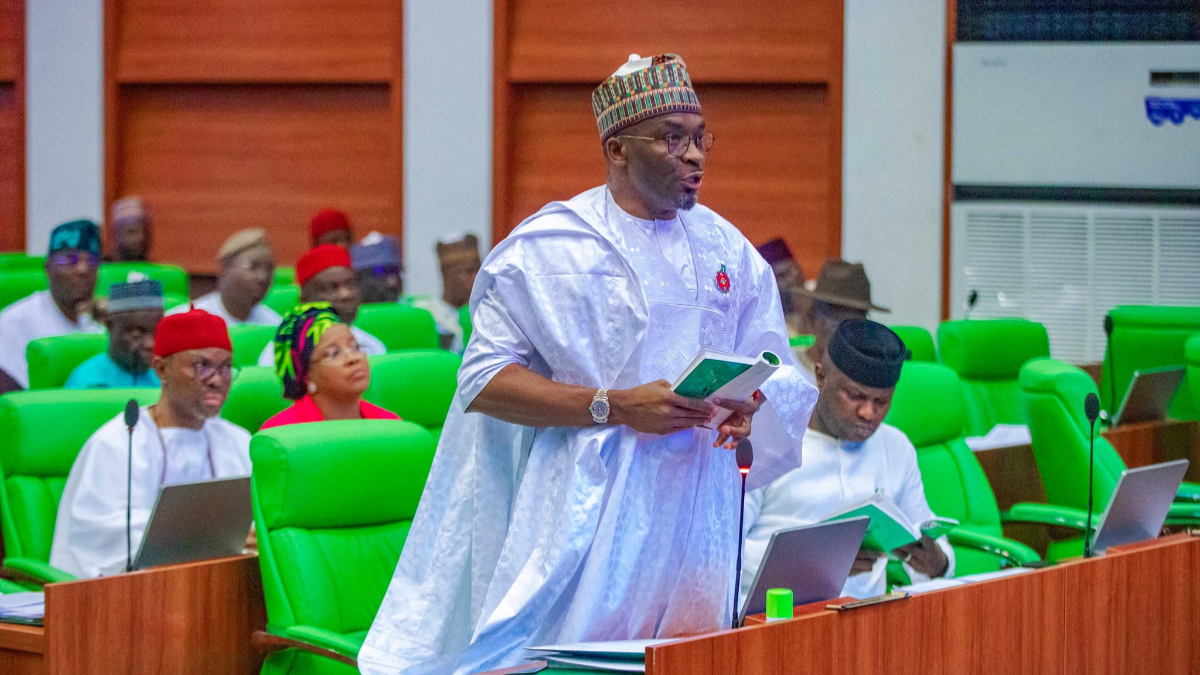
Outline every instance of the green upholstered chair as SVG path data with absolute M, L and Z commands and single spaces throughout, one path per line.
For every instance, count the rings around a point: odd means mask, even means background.
M 272 342 L 278 327 L 274 326 L 247 324 L 228 326 L 233 349 L 233 365 L 240 368 L 257 365 L 262 352 L 266 345 Z
M 1086 515 L 1088 489 L 1086 477 L 1089 469 L 1089 424 L 1084 412 L 1084 401 L 1088 393 L 1097 393 L 1094 381 L 1081 369 L 1054 359 L 1040 359 L 1026 364 L 1020 371 L 1019 382 L 1024 410 L 1029 424 L 1034 455 L 1049 504 L 1075 509 L 1082 517 Z M 1094 525 L 1103 511 L 1126 464 L 1097 428 L 1095 433 L 1094 510 Z M 1200 524 L 1200 485 L 1184 482 L 1168 515 L 1168 524 Z M 1052 543 L 1049 557 L 1056 558 L 1082 554 L 1082 538 Z M 1015 506 L 1010 513 L 1020 514 Z
M 187 297 L 189 290 L 189 278 L 187 272 L 179 266 L 144 262 L 116 262 L 101 264 L 98 271 L 96 295 L 107 297 L 109 289 L 113 284 L 126 282 L 129 274 L 135 272 L 157 281 L 162 285 L 164 294 Z
M 426 310 L 399 303 L 372 303 L 362 305 L 355 321 L 356 326 L 374 336 L 384 343 L 388 351 L 395 351 L 409 349 L 437 349 L 440 345 L 440 341 L 432 314 Z
M 48 563 L 58 508 L 67 477 L 78 454 L 89 437 L 104 424 L 121 414 L 127 401 L 132 398 L 145 405 L 158 401 L 158 389 L 111 389 L 107 390 L 62 390 L 13 392 L 0 397 L 0 467 L 0 531 L 3 537 L 6 570 L 42 583 L 73 578 L 68 574 L 50 567 Z
M 55 337 L 41 338 L 30 341 L 26 349 L 26 355 L 29 366 L 29 390 L 62 388 L 71 374 L 83 362 L 98 354 L 105 352 L 108 347 L 108 335 L 104 333 L 75 333 Z
M 273 285 L 262 303 L 282 316 L 293 309 L 299 304 L 300 290 L 298 286 L 294 285 Z
M 904 432 L 915 446 L 926 498 L 935 515 L 957 519 L 961 525 L 949 533 L 948 537 L 955 550 L 955 571 L 957 576 L 996 571 L 1005 563 L 1020 565 L 1038 561 L 1039 555 L 1026 545 L 1003 537 L 1000 512 L 993 492 L 977 459 L 965 443 L 966 404 L 956 373 L 943 365 L 909 360 L 904 365 L 886 421 Z
M 961 380 L 967 405 L 968 422 L 966 431 L 968 436 L 984 436 L 997 424 L 1025 424 L 1017 379 L 1021 366 L 1031 359 L 1049 356 L 1048 336 L 1042 324 L 1021 319 L 1000 319 L 996 320 L 971 320 L 944 322 L 938 329 L 938 344 L 942 362 L 956 372 Z
M 1167 366 L 1180 366 L 1185 363 L 1184 344 L 1194 334 L 1200 331 L 1200 307 L 1156 306 L 1118 306 L 1109 312 L 1113 328 L 1111 340 L 1111 373 L 1109 366 L 1103 369 L 1100 395 L 1103 409 L 1113 412 L 1123 398 L 1136 370 Z M 1195 420 L 1199 409 L 1193 400 L 1190 382 L 1185 378 L 1170 405 L 1168 415 L 1173 418 Z M 1116 403 L 1110 401 L 1113 392 L 1112 381 L 1114 374 Z
M 464 351 L 467 344 L 469 344 L 470 338 L 473 332 L 473 326 L 470 314 L 470 309 L 469 305 L 465 305 L 459 309 L 459 324 L 463 331 L 463 343 Z
M 221 417 L 253 433 L 257 432 L 268 419 L 291 405 L 291 401 L 282 396 L 282 384 L 275 374 L 272 368 L 255 366 L 241 368 L 231 386 L 229 395 L 221 411 Z
M 182 295 L 170 294 L 164 294 L 164 309 L 168 311 L 178 306 L 187 304 L 190 302 L 190 298 L 186 294 Z
M 812 347 L 815 342 L 815 335 L 798 335 L 789 338 L 789 346 L 795 349 L 806 349 Z
M 1194 404 L 1197 410 L 1200 410 L 1200 333 L 1196 333 L 1188 339 L 1185 345 L 1185 357 L 1187 372 L 1187 379 L 1191 394 L 1194 400 Z
M 273 284 L 277 286 L 290 285 L 296 285 L 296 273 L 294 267 L 276 267 L 275 270 Z
M 270 653 L 263 666 L 263 675 L 356 674 L 354 667 L 305 651 L 306 647 L 326 650 L 344 658 L 355 658 L 383 599 L 411 525 L 432 461 L 436 444 L 429 433 L 413 423 L 390 420 L 358 420 L 278 427 L 256 434 L 251 441 L 253 505 L 259 545 L 259 557 L 268 618 L 267 632 L 306 646 Z
M 19 270 L 44 270 L 46 260 L 46 256 L 30 256 L 22 252 L 6 252 L 0 254 L 0 272 L 14 271 Z
M 930 332 L 923 327 L 917 326 L 899 325 L 901 326 L 889 326 L 902 340 L 910 353 L 910 360 L 922 362 L 937 362 L 938 358 L 933 338 Z
M 371 356 L 371 384 L 363 399 L 398 414 L 402 419 L 415 423 L 431 431 L 439 439 L 457 387 L 457 375 L 462 359 L 456 354 L 440 349 L 414 350 Z
M 46 290 L 48 286 L 48 280 L 42 267 L 34 269 L 21 269 L 0 272 L 0 310 L 38 291 Z

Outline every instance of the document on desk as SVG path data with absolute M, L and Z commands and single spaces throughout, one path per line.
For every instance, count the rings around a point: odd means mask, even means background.
M 44 592 L 20 592 L 8 594 L 0 594 L 0 622 L 41 625 L 44 615 Z
M 915 594 L 923 593 L 987 581 L 1034 571 L 1036 568 L 1011 567 L 992 572 L 975 574 L 951 579 L 937 578 L 924 582 L 895 587 L 899 590 Z
M 964 441 L 970 449 L 977 452 L 1006 447 L 1022 445 L 1027 445 L 1031 443 L 1031 436 L 1028 426 L 1011 424 L 997 424 L 984 436 L 965 437 Z
M 536 653 L 531 658 L 546 660 L 551 668 L 567 668 L 637 673 L 645 672 L 645 652 L 647 648 L 671 641 L 664 639 L 645 639 L 641 640 L 586 642 L 533 647 L 528 650 Z

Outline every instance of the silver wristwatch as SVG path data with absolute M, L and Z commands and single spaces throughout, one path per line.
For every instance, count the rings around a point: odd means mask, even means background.
M 594 396 L 589 408 L 593 421 L 597 424 L 607 424 L 610 412 L 610 408 L 607 389 L 599 389 Z

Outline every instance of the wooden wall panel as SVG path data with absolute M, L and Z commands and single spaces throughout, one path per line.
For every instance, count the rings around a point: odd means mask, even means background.
M 510 0 L 498 2 L 495 9 L 493 231 L 497 240 L 547 202 L 568 197 L 605 182 L 604 161 L 590 104 L 591 90 L 631 54 L 678 53 L 686 60 L 710 129 L 717 136 L 700 199 L 736 224 L 755 243 L 783 235 L 810 274 L 841 249 L 841 138 L 842 4 L 834 0 L 748 0 L 740 3 L 670 0 L 655 5 L 652 12 L 633 0 L 614 0 L 561 3 L 550 0 Z
M 0 251 L 25 250 L 25 111 L 24 88 L 24 40 L 25 0 L 0 0 Z
M 125 191 L 142 196 L 153 208 L 164 235 L 157 238 L 155 256 L 179 263 L 194 272 L 215 272 L 215 253 L 225 238 L 241 227 L 252 225 L 266 228 L 281 260 L 293 260 L 308 249 L 307 225 L 313 213 L 333 203 L 346 211 L 363 235 L 370 230 L 393 230 L 399 218 L 398 203 L 393 194 L 392 152 L 378 140 L 389 136 L 391 123 L 389 89 L 382 85 L 311 86 L 307 85 L 181 86 L 137 86 L 123 93 L 123 118 L 120 160 Z
M 276 248 L 279 265 L 291 265 L 308 247 L 308 221 L 324 206 L 345 209 L 360 236 L 372 230 L 401 235 L 402 131 L 402 2 L 393 0 L 105 0 L 106 203 L 132 193 L 143 197 L 156 218 L 154 258 L 200 273 L 216 272 L 215 250 L 230 233 L 246 227 L 265 227 Z

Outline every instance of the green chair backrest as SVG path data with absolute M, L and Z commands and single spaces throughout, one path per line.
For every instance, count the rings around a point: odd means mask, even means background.
M 300 290 L 298 286 L 292 285 L 273 285 L 262 302 L 267 306 L 282 316 L 293 309 L 299 304 Z
M 0 397 L 0 476 L 0 525 L 6 556 L 31 558 L 48 562 L 58 507 L 68 474 L 78 454 L 89 437 L 104 424 L 121 414 L 127 401 L 132 398 L 144 405 L 157 402 L 160 392 L 156 389 L 108 389 L 104 390 L 56 390 L 13 392 Z
M 164 294 L 187 297 L 189 290 L 189 278 L 187 272 L 179 266 L 144 262 L 115 262 L 101 264 L 99 268 L 96 295 L 107 297 L 112 284 L 125 282 L 131 272 L 137 272 L 150 279 L 156 280 L 162 285 Z
M 1196 410 L 1200 410 L 1200 333 L 1196 333 L 1188 339 L 1185 345 L 1185 356 L 1187 372 L 1187 380 Z
M 6 252 L 0 255 L 0 272 L 4 272 L 22 270 L 44 270 L 46 260 L 46 256 L 30 256 L 22 252 Z
M 1019 382 L 1025 411 L 1032 439 L 1033 452 L 1049 503 L 1087 510 L 1087 483 L 1089 456 L 1089 425 L 1084 410 L 1084 401 L 1088 393 L 1097 393 L 1093 379 L 1079 368 L 1054 359 L 1043 359 L 1027 363 L 1021 370 Z M 1095 436 L 1095 470 L 1093 480 L 1096 512 L 1102 512 L 1109 499 L 1121 472 L 1126 468 L 1124 461 L 1097 428 Z
M 440 345 L 440 341 L 432 314 L 426 310 L 399 303 L 371 303 L 362 305 L 355 321 L 356 326 L 374 336 L 384 343 L 388 351 L 411 349 L 437 349 Z
M 276 267 L 275 270 L 273 284 L 277 286 L 290 285 L 296 285 L 296 273 L 294 267 Z
M 921 326 L 898 325 L 900 326 L 889 326 L 902 340 L 910 353 L 910 360 L 922 362 L 937 362 L 938 358 L 933 338 L 930 332 Z
M 1184 344 L 1192 335 L 1200 331 L 1200 307 L 1156 306 L 1118 306 L 1109 312 L 1113 327 L 1110 359 L 1115 372 L 1110 373 L 1107 364 L 1103 370 L 1100 392 L 1103 409 L 1115 412 L 1115 408 L 1123 399 L 1135 370 L 1166 366 L 1179 366 L 1185 363 Z M 1176 419 L 1197 420 L 1199 407 L 1193 401 L 1190 383 L 1185 378 L 1170 405 L 1167 415 Z M 1116 404 L 1109 400 L 1112 396 L 1110 380 L 1115 373 Z
M 0 310 L 34 293 L 48 288 L 48 280 L 43 269 L 19 269 L 11 271 L 0 271 Z
M 457 387 L 457 374 L 462 361 L 461 357 L 444 349 L 404 351 L 369 357 L 371 365 L 371 384 L 364 395 L 364 399 L 397 414 L 403 419 L 427 428 L 439 439 Z
M 998 319 L 994 320 L 969 320 L 944 322 L 939 326 L 937 339 L 942 362 L 955 371 L 961 380 L 967 405 L 967 436 L 984 436 L 996 424 L 1025 424 L 1017 380 L 1020 369 L 1029 360 L 1050 355 L 1047 332 L 1042 324 L 1022 319 Z
M 190 298 L 186 295 L 164 294 L 164 309 L 168 311 L 178 306 L 187 304 L 190 302 Z
M 926 498 L 932 511 L 939 516 L 957 519 L 963 527 L 992 536 L 1003 536 L 998 506 L 994 494 L 978 461 L 964 441 L 964 430 L 967 420 L 966 402 L 957 375 L 948 367 L 934 363 L 910 361 L 904 364 L 886 421 L 904 432 L 915 446 Z M 997 570 L 1000 566 L 1000 558 L 974 549 L 956 547 L 956 576 Z
M 275 374 L 272 368 L 255 366 L 241 368 L 238 375 L 232 384 L 229 395 L 221 411 L 221 417 L 253 433 L 257 432 L 268 419 L 292 404 L 290 400 L 284 398 L 282 394 L 282 384 Z
M 465 305 L 459 309 L 459 324 L 463 331 L 463 343 L 464 351 L 467 344 L 469 344 L 470 338 L 473 332 L 473 325 L 471 319 L 469 305 Z
M 257 365 L 260 355 L 267 344 L 272 342 L 278 327 L 274 326 L 251 324 L 241 324 L 229 326 L 229 333 L 233 348 L 233 365 L 240 368 Z
M 108 347 L 108 335 L 104 333 L 76 333 L 59 336 L 31 340 L 26 349 L 26 355 L 29 366 L 29 390 L 61 388 L 76 368 L 85 361 L 98 354 L 105 352 Z
M 436 444 L 429 433 L 413 423 L 391 420 L 357 420 L 283 426 L 264 431 L 252 437 L 251 448 L 254 516 L 258 533 L 260 563 L 269 627 L 283 629 L 298 625 L 317 627 L 342 634 L 362 633 L 370 627 L 394 572 L 429 472 Z

